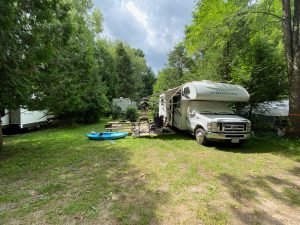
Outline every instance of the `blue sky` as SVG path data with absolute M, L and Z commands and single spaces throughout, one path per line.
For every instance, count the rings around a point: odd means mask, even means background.
M 167 55 L 170 50 L 172 50 L 175 44 L 183 40 L 184 34 L 184 27 L 192 22 L 192 12 L 195 4 L 195 0 L 112 0 L 94 0 L 94 7 L 99 8 L 103 14 L 104 18 L 104 31 L 102 35 L 113 40 L 120 40 L 125 41 L 133 47 L 142 49 L 145 53 L 148 64 L 156 72 L 163 67 L 167 60 Z

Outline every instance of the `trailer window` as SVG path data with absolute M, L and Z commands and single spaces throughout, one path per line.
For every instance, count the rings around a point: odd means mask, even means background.
M 164 98 L 161 98 L 160 100 L 162 107 L 164 104 Z

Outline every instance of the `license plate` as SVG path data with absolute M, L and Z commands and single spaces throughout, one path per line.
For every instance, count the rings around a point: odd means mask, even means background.
M 231 143 L 239 143 L 239 139 L 237 138 L 233 138 L 232 140 L 231 138 Z

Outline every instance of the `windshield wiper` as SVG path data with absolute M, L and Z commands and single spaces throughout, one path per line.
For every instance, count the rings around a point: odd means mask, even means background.
M 202 114 L 216 114 L 214 112 L 208 111 L 202 111 L 198 113 Z

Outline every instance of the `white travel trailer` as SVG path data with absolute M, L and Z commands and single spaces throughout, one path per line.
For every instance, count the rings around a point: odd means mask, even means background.
M 23 129 L 24 128 L 29 128 L 38 127 L 43 124 L 47 124 L 49 119 L 53 118 L 53 115 L 48 115 L 48 111 L 47 110 L 39 111 L 30 111 L 24 108 L 18 108 L 20 109 L 12 110 L 5 110 L 5 114 L 4 115 L 1 119 L 3 128 L 11 127 Z
M 112 105 L 117 107 L 121 108 L 122 111 L 126 111 L 127 108 L 132 106 L 133 107 L 137 107 L 137 106 L 136 102 L 131 100 L 130 98 L 125 98 L 121 97 L 119 98 L 114 98 L 112 102 Z
M 261 115 L 269 117 L 283 117 L 287 118 L 289 113 L 289 100 L 282 100 L 280 101 L 267 101 L 260 104 L 256 107 L 252 109 L 252 113 L 257 115 Z
M 2 118 L 1 116 L 1 124 L 2 128 L 6 128 L 9 127 L 9 111 L 5 109 L 2 113 L 1 111 Z
M 159 112 L 159 116 L 163 116 L 165 125 L 173 126 L 180 130 L 184 130 L 189 131 L 195 135 L 196 139 L 199 144 L 206 144 L 208 140 L 216 141 L 218 140 L 229 141 L 232 143 L 242 143 L 250 138 L 251 126 L 251 122 L 245 118 L 235 115 L 233 111 L 227 105 L 228 102 L 248 102 L 250 97 L 247 91 L 242 86 L 222 83 L 216 83 L 209 81 L 193 81 L 176 88 L 168 90 L 160 95 Z
M 274 128 L 278 128 L 281 130 L 285 130 L 288 124 L 289 106 L 289 100 L 285 99 L 287 100 L 273 101 L 267 101 L 259 104 L 255 107 L 252 110 L 252 114 L 255 115 L 257 121 L 261 123 L 261 124 L 272 125 L 270 126 Z M 251 107 L 248 107 L 248 111 L 249 109 Z

